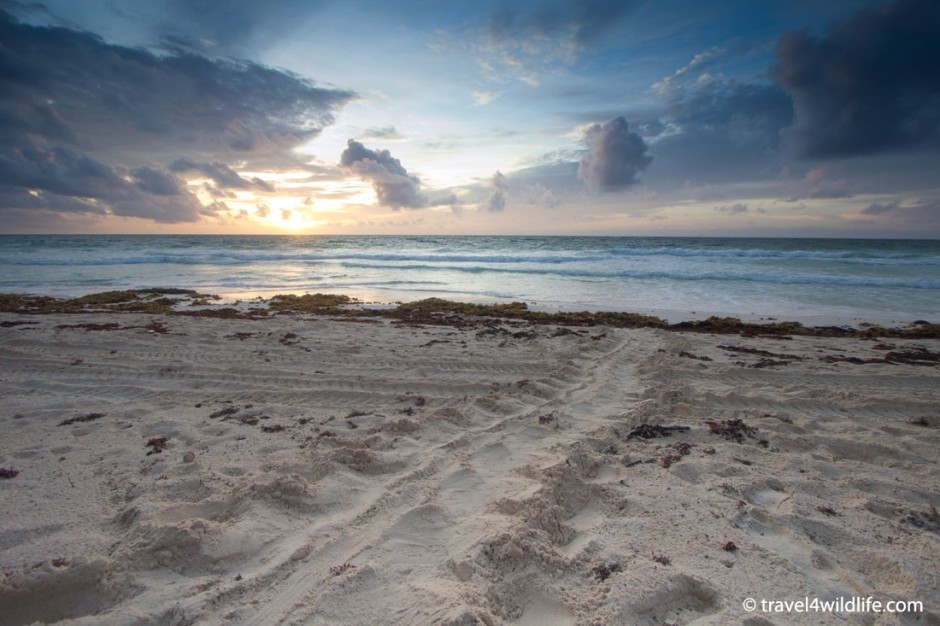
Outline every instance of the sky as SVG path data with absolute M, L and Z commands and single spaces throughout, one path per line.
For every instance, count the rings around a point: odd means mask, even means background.
M 628 235 L 940 238 L 940 3 L 935 0 L 684 0 L 436 1 L 228 0 L 0 0 L 0 233 L 462 234 Z

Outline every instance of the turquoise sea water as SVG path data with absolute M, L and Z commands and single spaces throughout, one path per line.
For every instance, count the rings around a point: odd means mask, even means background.
M 680 317 L 726 314 L 794 319 L 823 318 L 913 321 L 917 319 L 940 320 L 940 241 L 687 238 L 567 237 L 353 236 L 0 236 L 0 291 L 73 296 L 103 290 L 148 287 L 177 287 L 230 295 L 318 292 L 342 292 L 381 302 L 418 299 L 433 296 L 480 302 L 519 300 L 549 308 L 679 312 Z

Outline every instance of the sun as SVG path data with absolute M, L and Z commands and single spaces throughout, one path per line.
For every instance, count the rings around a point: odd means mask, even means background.
M 280 231 L 300 232 L 310 227 L 311 223 L 306 219 L 306 215 L 301 210 L 286 210 L 272 210 L 270 214 L 267 218 L 268 225 Z

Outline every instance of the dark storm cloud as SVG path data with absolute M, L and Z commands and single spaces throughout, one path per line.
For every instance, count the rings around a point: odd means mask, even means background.
M 920 147 L 940 148 L 940 45 L 940 4 L 934 0 L 894 0 L 862 11 L 846 21 L 831 25 L 823 37 L 814 37 L 805 30 L 788 32 L 780 38 L 771 75 L 791 94 L 796 112 L 796 123 L 788 133 L 799 155 L 807 157 L 844 157 Z
M 131 170 L 134 181 L 141 190 L 152 194 L 165 196 L 172 195 L 180 195 L 184 192 L 180 185 L 179 180 L 174 176 L 156 169 L 145 166 Z
M 26 208 L 136 216 L 167 223 L 196 221 L 203 211 L 195 197 L 183 188 L 175 176 L 160 166 L 183 157 L 195 163 L 210 162 L 221 181 L 230 171 L 231 181 L 271 190 L 263 180 L 246 181 L 220 163 L 225 159 L 281 158 L 285 151 L 314 136 L 332 120 L 332 112 L 351 98 L 350 93 L 319 88 L 297 77 L 249 62 L 208 59 L 190 54 L 158 56 L 146 51 L 108 44 L 87 32 L 20 24 L 0 10 L 0 187 L 4 208 Z
M 0 145 L 0 210 L 19 209 L 46 210 L 59 212 L 104 214 L 108 212 L 121 216 L 146 217 L 162 224 L 198 221 L 200 206 L 196 198 L 181 188 L 173 176 L 150 167 L 142 167 L 129 171 L 120 171 L 68 147 L 49 146 L 31 134 L 6 132 L 5 136 L 11 140 Z
M 670 91 L 670 100 L 661 116 L 652 120 L 643 120 L 634 125 L 650 145 L 658 165 L 651 169 L 649 179 L 671 184 L 677 179 L 697 183 L 734 182 L 776 176 L 781 167 L 780 146 L 780 131 L 792 123 L 793 116 L 791 100 L 780 87 L 770 84 L 749 84 L 716 79 Z
M 587 129 L 586 138 L 589 143 L 589 150 L 582 156 L 578 170 L 578 176 L 592 188 L 603 191 L 616 191 L 636 184 L 639 180 L 639 174 L 650 165 L 653 159 L 647 152 L 647 146 L 638 134 L 629 130 L 628 124 L 623 117 L 618 117 L 602 125 L 596 124 Z
M 421 182 L 418 178 L 408 173 L 399 160 L 391 156 L 388 150 L 373 151 L 357 141 L 350 139 L 347 143 L 347 149 L 342 153 L 340 164 L 359 177 L 372 183 L 380 205 L 397 209 L 406 208 L 421 208 L 429 205 L 428 200 L 420 191 Z

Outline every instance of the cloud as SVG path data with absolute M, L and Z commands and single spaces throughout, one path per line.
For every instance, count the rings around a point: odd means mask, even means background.
M 747 213 L 749 210 L 746 204 L 740 203 L 736 203 L 731 205 L 724 205 L 719 207 L 715 207 L 714 211 L 725 213 L 732 215 Z
M 383 140 L 381 141 L 398 140 L 403 139 L 403 137 L 394 126 L 385 126 L 387 127 L 365 129 L 360 135 L 362 138 L 372 140 Z
M 749 84 L 716 78 L 707 82 L 695 81 L 689 84 L 674 84 L 667 95 L 667 103 L 657 118 L 637 121 L 634 126 L 644 137 L 656 155 L 657 165 L 647 176 L 647 184 L 675 185 L 675 180 L 686 180 L 693 184 L 748 181 L 759 179 L 772 179 L 781 168 L 780 131 L 792 123 L 793 117 L 791 101 L 783 89 L 773 84 Z
M 527 187 L 526 192 L 527 202 L 532 205 L 542 206 L 548 208 L 552 208 L 560 204 L 560 200 L 554 191 L 543 184 L 538 182 Z
M 524 11 L 505 9 L 490 13 L 480 29 L 472 33 L 469 48 L 478 58 L 478 64 L 499 80 L 509 76 L 534 86 L 539 84 L 540 75 L 548 70 L 569 67 L 575 63 L 581 52 L 596 45 L 622 22 L 623 17 L 642 4 L 642 0 L 577 0 L 566 2 L 540 2 L 537 9 Z
M 202 208 L 196 197 L 184 190 L 171 174 L 149 167 L 131 169 L 114 168 L 73 149 L 48 145 L 39 138 L 29 134 L 7 131 L 5 140 L 0 147 L 0 206 L 3 210 L 24 209 L 148 218 L 158 223 L 177 223 L 198 221 Z
M 420 191 L 421 182 L 418 178 L 408 173 L 399 160 L 391 156 L 388 150 L 372 151 L 359 142 L 349 138 L 347 148 L 341 155 L 340 164 L 359 177 L 372 183 L 379 204 L 396 209 L 407 208 L 421 208 L 429 205 L 428 200 Z
M 508 189 L 506 182 L 506 178 L 500 171 L 496 171 L 491 182 L 492 192 L 489 198 L 487 208 L 491 212 L 499 212 L 505 210 L 506 206 L 506 200 L 505 196 Z
M 779 40 L 771 75 L 792 96 L 797 121 L 787 133 L 799 156 L 812 158 L 845 157 L 917 148 L 940 148 L 940 41 L 936 28 L 940 21 L 940 4 L 933 0 L 892 0 L 879 6 L 862 10 L 848 20 L 831 25 L 822 37 L 814 37 L 805 30 L 786 32 Z
M 544 3 L 536 10 L 523 14 L 509 10 L 502 10 L 492 14 L 488 17 L 483 31 L 486 38 L 495 43 L 516 42 L 520 40 L 541 40 L 567 38 L 579 46 L 589 45 L 612 29 L 622 17 L 641 3 L 621 0 L 579 0 L 570 2 Z
M 178 179 L 174 176 L 156 169 L 145 166 L 130 171 L 137 185 L 141 190 L 152 194 L 165 196 L 172 195 L 179 195 L 184 193 Z
M 124 0 L 117 4 L 106 0 L 88 0 L 79 3 L 72 0 L 44 0 L 44 4 L 29 1 L 5 0 L 18 15 L 40 17 L 44 20 L 77 29 L 89 24 L 106 24 L 110 33 L 148 46 L 159 45 L 172 51 L 187 50 L 209 55 L 239 57 L 250 56 L 251 52 L 289 36 L 291 30 L 301 28 L 312 13 L 316 12 L 323 3 L 319 0 L 270 0 L 262 4 L 251 0 L 227 0 L 223 3 L 212 0 Z
M 220 162 L 206 163 L 198 163 L 186 158 L 180 158 L 170 164 L 169 170 L 180 173 L 195 171 L 201 173 L 214 181 L 218 188 L 225 189 L 235 188 L 240 189 L 256 188 L 268 192 L 276 191 L 273 185 L 255 176 L 250 180 L 244 178 L 226 164 Z
M 6 208 L 135 216 L 163 223 L 191 222 L 216 211 L 203 208 L 174 175 L 188 162 L 222 186 L 245 186 L 273 192 L 273 187 L 258 178 L 248 182 L 223 163 L 256 160 L 294 162 L 288 150 L 317 135 L 324 125 L 332 123 L 334 111 L 353 97 L 349 92 L 320 88 L 299 77 L 249 62 L 206 58 L 192 54 L 157 55 L 143 50 L 109 44 L 88 32 L 18 23 L 0 9 L 0 90 L 4 95 L 0 103 L 0 197 L 7 199 Z
M 900 201 L 898 200 L 882 204 L 874 202 L 867 207 L 861 210 L 860 213 L 866 215 L 879 215 L 891 212 L 898 209 L 900 205 Z
M 297 23 L 299 17 L 316 8 L 319 2 L 308 0 L 273 0 L 262 5 L 253 0 L 228 0 L 222 4 L 214 0 L 166 0 L 165 5 L 166 14 L 158 23 L 158 28 L 167 42 L 189 46 L 198 50 L 225 54 L 238 53 L 256 43 L 264 43 L 279 35 L 284 36 L 284 30 Z M 148 3 L 143 6 L 148 8 L 161 3 Z
M 497 96 L 496 92 L 488 91 L 474 91 L 472 94 L 475 106 L 483 106 L 488 104 L 492 102 Z
M 672 95 L 684 88 L 694 79 L 703 82 L 702 77 L 710 75 L 702 73 L 709 67 L 714 65 L 728 55 L 729 50 L 718 46 L 714 46 L 700 53 L 696 54 L 687 65 L 682 67 L 673 74 L 652 85 L 652 90 L 662 96 Z
M 884 216 L 871 220 L 884 228 L 889 226 L 921 237 L 940 228 L 940 199 L 934 198 L 919 198 L 919 199 L 903 202 L 897 199 L 883 202 L 873 202 L 859 211 L 859 215 L 870 216 Z
M 616 191 L 636 184 L 639 180 L 639 174 L 649 166 L 653 159 L 647 152 L 648 148 L 641 137 L 636 133 L 629 130 L 628 124 L 623 117 L 618 117 L 602 125 L 596 124 L 587 129 L 586 138 L 590 146 L 588 152 L 582 156 L 578 170 L 578 177 L 594 189 L 605 191 Z
M 845 167 L 838 164 L 824 163 L 810 170 L 802 177 L 795 181 L 793 192 L 788 200 L 792 202 L 806 198 L 823 199 L 832 199 L 852 197 L 853 193 L 850 192 L 850 182 L 844 171 Z M 784 168 L 785 175 L 790 175 L 790 167 Z

